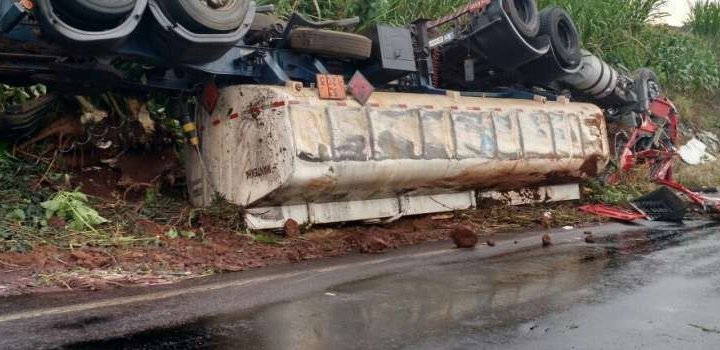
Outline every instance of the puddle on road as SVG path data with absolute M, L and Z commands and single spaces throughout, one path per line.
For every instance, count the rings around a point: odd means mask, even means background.
M 141 348 L 145 349 L 182 348 L 244 349 L 384 349 L 405 347 L 421 339 L 446 338 L 455 334 L 481 333 L 498 328 L 517 328 L 542 315 L 560 312 L 579 304 L 600 303 L 604 299 L 618 293 L 625 293 L 650 282 L 660 271 L 654 271 L 651 264 L 640 273 L 621 276 L 627 265 L 661 249 L 680 244 L 690 236 L 686 233 L 667 231 L 634 231 L 604 239 L 592 246 L 557 246 L 550 249 L 536 249 L 495 258 L 440 265 L 422 266 L 397 274 L 382 275 L 337 286 L 301 299 L 269 305 L 242 313 L 207 318 L 173 329 L 150 331 L 124 338 L 89 344 L 80 344 L 70 348 Z

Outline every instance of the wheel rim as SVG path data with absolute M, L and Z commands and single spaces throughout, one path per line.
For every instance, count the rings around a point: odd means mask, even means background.
M 648 96 L 650 99 L 654 99 L 660 96 L 660 88 L 659 84 L 655 81 L 650 79 L 647 83 L 647 88 Z
M 527 23 L 531 22 L 532 18 L 532 0 L 519 0 L 515 1 L 515 5 L 518 15 L 520 19 L 523 23 Z
M 558 33 L 560 40 L 561 45 L 568 50 L 572 50 L 575 46 L 577 39 L 576 35 L 569 22 L 565 19 L 561 19 L 558 23 Z
M 237 1 L 235 0 L 199 0 L 202 4 L 212 9 L 217 10 L 221 10 L 228 7 L 232 5 Z

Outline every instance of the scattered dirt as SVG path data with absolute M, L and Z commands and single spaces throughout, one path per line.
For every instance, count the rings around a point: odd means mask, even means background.
M 75 176 L 75 186 L 79 187 L 82 192 L 88 195 L 100 198 L 111 199 L 116 188 L 121 175 L 118 171 L 109 168 L 93 167 L 89 167 L 80 171 L 79 176 Z
M 357 225 L 315 228 L 296 236 L 282 237 L 263 232 L 273 241 L 261 243 L 250 234 L 229 229 L 227 215 L 203 215 L 194 227 L 185 228 L 198 234 L 194 239 L 181 238 L 171 239 L 165 236 L 168 226 L 149 220 L 135 221 L 135 232 L 141 238 L 154 238 L 154 244 L 101 247 L 88 246 L 73 250 L 47 246 L 39 246 L 27 253 L 0 253 L 0 295 L 63 290 L 93 290 L 133 285 L 148 285 L 170 283 L 180 280 L 215 273 L 240 271 L 272 265 L 301 262 L 306 260 L 339 256 L 357 252 L 375 254 L 401 247 L 432 241 L 446 240 L 456 232 L 463 232 L 461 246 L 474 247 L 482 236 L 488 246 L 493 246 L 496 234 L 522 229 L 544 229 L 547 220 L 541 218 L 544 212 L 553 211 L 554 227 L 591 225 L 600 221 L 595 218 L 579 214 L 573 204 L 563 204 L 538 207 L 507 207 L 464 212 L 441 219 L 428 216 L 402 219 L 394 223 L 380 226 Z

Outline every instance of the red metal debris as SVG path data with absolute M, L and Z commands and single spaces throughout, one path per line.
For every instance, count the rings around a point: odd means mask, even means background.
M 647 218 L 642 214 L 638 213 L 621 208 L 611 206 L 603 204 L 595 204 L 582 206 L 579 209 L 584 212 L 595 215 L 599 216 L 618 220 L 623 221 L 633 221 Z
M 673 180 L 656 180 L 657 183 L 678 191 L 682 193 L 688 197 L 692 202 L 704 208 L 706 208 L 711 199 L 692 191 L 683 185 Z M 716 203 L 714 206 L 716 209 L 720 209 L 720 203 Z
M 610 183 L 614 183 L 618 181 L 620 173 L 628 171 L 638 163 L 650 164 L 652 170 L 649 176 L 655 182 L 682 193 L 692 202 L 706 209 L 709 207 L 720 212 L 720 202 L 716 199 L 706 197 L 690 190 L 673 179 L 672 165 L 676 155 L 675 146 L 678 136 L 678 117 L 676 109 L 670 100 L 666 98 L 656 98 L 651 101 L 648 112 L 640 114 L 641 122 L 639 127 L 633 131 L 632 135 L 624 147 L 618 158 L 619 171 L 611 176 Z M 650 140 L 650 144 L 645 144 L 643 150 L 638 150 L 642 145 L 638 144 L 641 139 Z M 601 212 L 608 208 L 600 208 Z M 606 212 L 612 215 L 612 211 Z M 585 208 L 591 210 L 594 208 Z
M 611 177 L 610 182 L 615 184 L 619 178 L 619 174 L 631 170 L 638 162 L 651 163 L 653 170 L 651 178 L 655 180 L 672 180 L 672 162 L 675 155 L 675 145 L 677 141 L 678 128 L 678 118 L 675 107 L 668 99 L 660 98 L 651 101 L 648 113 L 640 113 L 640 126 L 634 130 L 618 156 L 619 171 Z M 650 144 L 640 145 L 640 140 L 649 140 Z

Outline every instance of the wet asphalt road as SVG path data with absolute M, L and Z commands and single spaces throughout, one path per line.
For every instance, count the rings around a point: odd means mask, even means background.
M 107 295 L 100 302 L 95 295 L 70 306 L 46 297 L 43 307 L 28 313 L 27 300 L 17 299 L 12 305 L 0 303 L 0 348 L 38 348 L 62 345 L 69 349 L 400 349 L 720 349 L 720 229 L 708 227 L 694 228 L 630 228 L 612 225 L 599 232 L 596 245 L 582 242 L 583 232 L 565 232 L 553 234 L 554 247 L 539 248 L 539 234 L 497 243 L 498 247 L 467 251 L 449 250 L 446 242 L 375 257 L 351 257 L 338 262 L 323 262 L 265 272 L 237 279 L 219 277 L 215 280 L 147 294 Z

